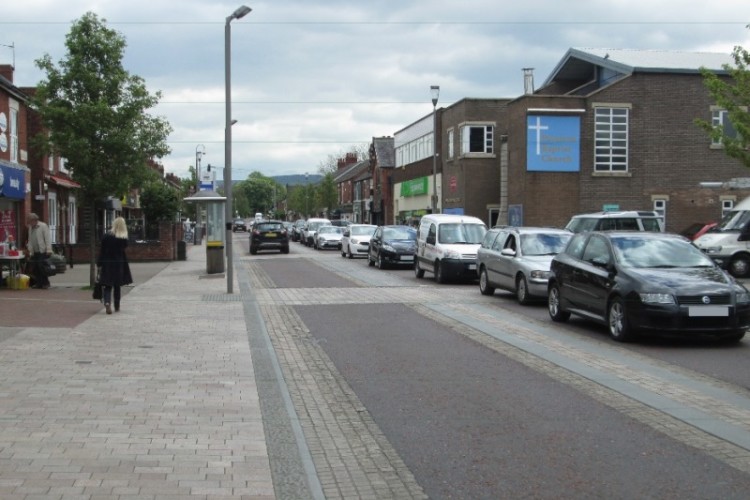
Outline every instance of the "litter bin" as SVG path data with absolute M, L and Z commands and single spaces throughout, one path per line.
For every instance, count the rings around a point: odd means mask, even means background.
M 182 261 L 186 260 L 186 242 L 183 240 L 179 240 L 177 243 L 177 260 Z

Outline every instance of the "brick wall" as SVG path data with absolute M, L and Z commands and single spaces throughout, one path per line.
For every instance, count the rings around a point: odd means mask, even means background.
M 157 261 L 169 261 L 176 260 L 177 256 L 177 244 L 183 237 L 183 229 L 181 224 L 175 224 L 168 222 L 164 222 L 159 224 L 159 239 L 155 241 L 139 242 L 129 242 L 128 247 L 126 251 L 129 261 L 134 262 Z M 75 264 L 87 263 L 90 262 L 90 254 L 89 243 L 80 243 L 66 246 L 65 250 L 66 258 L 71 262 Z M 97 244 L 97 253 L 99 248 Z

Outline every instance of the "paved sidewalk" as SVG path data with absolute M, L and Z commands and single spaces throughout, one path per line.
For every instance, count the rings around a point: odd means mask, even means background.
M 242 302 L 238 300 L 210 300 L 211 296 L 227 299 L 225 278 L 205 276 L 205 247 L 188 246 L 188 260 L 169 263 L 146 281 L 136 280 L 136 285 L 123 298 L 121 311 L 107 316 L 94 300 L 95 313 L 75 326 L 8 327 L 5 309 L 0 318 L 0 371 L 0 499 L 65 498 L 275 498 Z M 53 288 L 23 295 L 29 307 L 15 313 L 45 314 L 45 303 L 61 286 L 61 277 L 70 280 L 70 290 L 90 296 L 89 290 L 79 290 L 74 275 L 67 272 L 52 279 Z M 33 302 L 32 294 L 47 294 Z M 2 295 L 0 302 L 15 299 Z

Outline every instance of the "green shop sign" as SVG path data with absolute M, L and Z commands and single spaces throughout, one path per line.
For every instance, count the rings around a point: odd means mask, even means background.
M 414 179 L 402 182 L 401 184 L 400 197 L 408 197 L 424 195 L 428 193 L 428 177 L 424 177 L 420 178 Z

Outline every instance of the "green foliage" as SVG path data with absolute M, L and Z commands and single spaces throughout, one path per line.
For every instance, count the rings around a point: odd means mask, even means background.
M 131 187 L 140 185 L 148 176 L 147 160 L 162 157 L 169 153 L 166 140 L 172 128 L 164 119 L 151 117 L 144 112 L 158 103 L 161 93 L 149 94 L 142 78 L 131 75 L 121 66 L 126 42 L 120 34 L 107 28 L 104 21 L 91 12 L 74 22 L 66 39 L 67 54 L 56 66 L 48 54 L 36 61 L 37 66 L 46 73 L 46 80 L 39 83 L 33 101 L 48 132 L 35 139 L 36 144 L 42 146 L 44 151 L 58 154 L 66 159 L 73 178 L 82 185 L 79 194 L 82 204 L 89 206 L 108 195 L 121 196 Z
M 739 159 L 746 167 L 750 167 L 750 114 L 748 110 L 750 106 L 750 54 L 740 46 L 735 46 L 732 55 L 736 66 L 725 65 L 724 68 L 731 78 L 722 77 L 704 68 L 700 69 L 704 79 L 704 83 L 717 106 L 727 111 L 728 118 L 737 133 L 734 137 L 725 134 L 723 127 L 714 125 L 710 122 L 698 119 L 694 122 L 709 134 L 712 140 L 721 141 L 724 151 L 728 156 Z
M 149 182 L 142 190 L 140 197 L 141 206 L 148 223 L 152 223 L 158 221 L 163 221 L 174 220 L 178 211 L 180 210 L 181 202 L 178 192 L 173 188 L 159 181 Z
M 274 212 L 274 201 L 278 207 L 287 197 L 286 187 L 280 184 L 273 179 L 265 176 L 261 172 L 254 171 L 244 180 L 233 185 L 232 195 L 233 201 L 233 213 L 238 213 L 244 217 L 248 217 L 258 212 L 265 214 L 270 212 Z
M 334 181 L 334 174 L 329 172 L 325 174 L 318 188 L 318 199 L 321 207 L 326 208 L 328 211 L 329 216 L 338 206 L 338 192 L 337 187 Z

